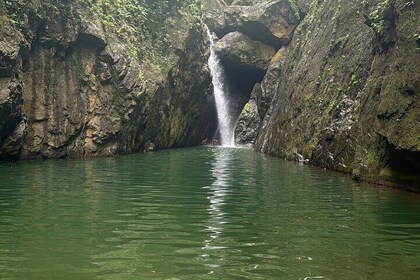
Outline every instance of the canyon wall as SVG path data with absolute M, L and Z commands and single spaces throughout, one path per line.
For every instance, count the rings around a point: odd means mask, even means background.
M 353 178 L 393 185 L 418 186 L 420 181 L 420 105 L 418 100 L 420 92 L 420 2 L 403 0 L 374 0 L 352 1 L 331 0 L 287 1 L 242 1 L 238 0 L 224 7 L 219 7 L 219 17 L 214 16 L 218 7 L 215 3 L 209 4 L 204 19 L 221 40 L 231 32 L 240 31 L 254 41 L 273 46 L 277 52 L 266 66 L 264 74 L 256 78 L 253 87 L 249 85 L 244 93 L 250 100 L 244 105 L 236 127 L 236 143 L 253 145 L 256 150 L 275 156 L 309 163 L 330 169 L 352 174 Z M 239 63 L 225 58 L 226 67 L 235 68 L 232 77 L 246 75 L 243 69 L 238 68 Z M 262 17 L 254 16 L 264 7 L 268 8 Z
M 0 157 L 20 159 L 95 156 L 105 156 L 149 150 L 200 144 L 201 140 L 215 130 L 216 121 L 212 91 L 209 87 L 211 79 L 207 65 L 208 53 L 208 39 L 200 21 L 201 5 L 199 1 L 138 1 L 80 0 L 74 1 L 40 0 L 26 1 L 0 1 Z

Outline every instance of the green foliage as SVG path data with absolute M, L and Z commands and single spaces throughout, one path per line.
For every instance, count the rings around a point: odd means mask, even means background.
M 147 21 L 148 13 L 144 0 L 77 0 L 78 4 L 83 8 L 93 14 L 93 15 L 102 26 L 106 34 L 115 34 L 125 40 L 128 46 L 128 52 L 131 57 L 138 57 L 138 51 L 135 45 L 144 40 L 145 32 L 145 26 Z
M 106 33 L 116 34 L 127 43 L 130 56 L 142 60 L 147 59 L 152 67 L 159 72 L 165 73 L 165 58 L 172 43 L 170 36 L 172 32 L 171 28 L 189 16 L 194 17 L 199 23 L 201 10 L 200 9 L 201 4 L 199 0 L 77 0 L 81 6 L 85 7 L 98 18 Z
M 55 21 L 66 17 L 69 7 L 81 18 L 88 19 L 88 24 L 95 24 L 101 26 L 107 39 L 112 41 L 116 38 L 124 42 L 130 58 L 147 63 L 158 72 L 165 73 L 167 65 L 166 61 L 171 48 L 184 34 L 173 34 L 180 29 L 185 33 L 186 23 L 200 25 L 201 11 L 201 0 L 76 0 L 72 1 L 54 0 L 1 0 L 5 3 L 10 20 L 13 24 L 25 32 L 29 16 L 35 14 L 37 18 L 49 21 Z
M 24 18 L 25 12 L 25 1 L 21 0 L 5 0 L 4 2 L 10 16 L 10 19 L 12 23 L 16 26 L 21 29 L 24 27 L 25 22 Z
M 354 74 L 352 74 L 350 78 L 349 85 L 349 87 L 351 87 L 355 86 L 359 84 L 359 80 L 358 80 L 356 75 Z
M 376 33 L 380 33 L 382 31 L 385 22 L 383 18 L 383 15 L 388 3 L 388 0 L 385 0 L 377 4 L 377 6 L 370 12 L 369 17 L 371 24 L 372 27 Z
M 245 112 L 250 112 L 251 107 L 249 102 L 245 104 L 243 110 Z

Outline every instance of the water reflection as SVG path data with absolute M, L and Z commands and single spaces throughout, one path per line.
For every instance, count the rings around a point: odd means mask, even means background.
M 76 161 L 67 160 L 0 164 L 0 279 L 58 279 L 96 279 L 313 279 L 321 276 L 327 279 L 417 279 L 420 274 L 420 197 L 388 189 L 378 189 L 353 182 L 346 176 L 263 156 L 243 149 L 201 147 L 196 149 L 182 149 L 107 159 Z
M 207 224 L 207 231 L 209 234 L 209 239 L 205 240 L 205 245 L 202 249 L 218 249 L 225 248 L 222 246 L 216 246 L 214 243 L 223 231 L 223 225 L 226 223 L 225 218 L 225 214 L 223 210 L 223 206 L 227 197 L 229 194 L 229 182 L 232 176 L 230 167 L 232 156 L 232 150 L 227 148 L 216 148 L 214 151 L 214 161 L 212 164 L 212 176 L 214 179 L 213 183 L 209 186 L 205 186 L 209 193 L 208 199 L 210 204 L 208 209 L 209 217 Z

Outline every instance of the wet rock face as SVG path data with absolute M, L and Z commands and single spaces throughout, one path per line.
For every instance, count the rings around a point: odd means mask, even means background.
M 256 99 L 262 95 L 262 89 L 260 84 L 256 84 L 251 94 L 250 100 L 245 105 L 239 117 L 235 127 L 235 143 L 241 145 L 253 145 L 257 137 L 262 123 L 262 119 L 259 113 Z
M 419 101 L 420 77 L 418 73 L 420 59 L 416 41 L 412 34 L 417 34 L 418 27 L 414 24 L 412 19 L 420 16 L 420 6 L 412 1 L 367 1 L 365 6 L 352 1 L 343 1 L 339 4 L 333 0 L 315 3 L 297 29 L 285 55 L 284 65 L 280 76 L 270 81 L 280 84 L 269 109 L 270 115 L 266 118 L 256 143 L 256 149 L 272 155 L 294 159 L 301 155 L 314 164 L 353 174 L 354 177 L 379 182 L 414 185 L 418 185 L 420 172 L 417 158 L 420 148 Z
M 212 95 L 209 91 L 210 75 L 207 67 L 208 47 L 205 33 L 199 24 L 199 19 L 191 15 L 173 15 L 183 17 L 172 32 L 184 34 L 175 39 L 169 38 L 173 47 L 165 53 L 165 65 L 157 72 L 147 56 L 139 61 L 127 39 L 129 35 L 121 36 L 108 31 L 106 35 L 101 25 L 76 3 L 63 5 L 52 0 L 47 6 L 55 9 L 58 13 L 51 13 L 41 10 L 34 16 L 32 10 L 27 10 L 22 28 L 13 25 L 2 1 L 0 7 L 2 24 L 0 30 L 0 158 L 45 158 L 95 156 L 103 156 L 149 150 L 152 142 L 155 149 L 200 144 L 204 136 L 211 133 L 216 123 Z
M 262 122 L 268 118 L 267 114 L 275 92 L 277 91 L 278 86 L 278 82 L 275 82 L 281 73 L 283 57 L 286 50 L 284 47 L 276 53 L 271 60 L 267 71 L 261 84 L 255 84 L 248 103 L 244 107 L 239 117 L 235 127 L 235 143 L 242 145 L 254 145 L 257 137 L 264 122 Z
M 280 57 L 284 52 L 284 48 L 276 54 L 281 47 L 288 44 L 292 34 L 300 19 L 300 12 L 299 7 L 295 2 L 287 1 L 264 1 L 260 0 L 244 1 L 234 1 L 229 5 L 222 5 L 220 1 L 204 0 L 204 6 L 205 10 L 203 18 L 210 30 L 220 38 L 216 45 L 216 49 L 227 74 L 227 79 L 231 87 L 231 103 L 240 106 L 239 110 L 234 110 L 240 114 L 236 128 L 237 142 L 241 144 L 253 144 L 273 96 L 277 83 L 269 83 L 269 79 L 278 74 L 280 67 Z M 236 92 L 241 98 L 236 98 L 232 92 Z M 254 90 L 258 88 L 262 89 L 258 93 Z
M 230 7 L 224 7 L 215 20 L 205 18 L 210 26 L 221 38 L 230 32 L 239 31 L 251 39 L 278 48 L 284 46 L 273 58 L 264 77 L 254 89 L 238 120 L 235 133 L 237 143 L 254 143 L 257 150 L 276 156 L 301 161 L 352 174 L 356 178 L 391 184 L 418 185 L 419 179 L 420 130 L 419 113 L 420 67 L 418 27 L 413 19 L 420 16 L 420 6 L 416 1 L 388 0 L 383 1 L 369 0 L 362 4 L 355 1 L 337 1 L 333 0 L 315 1 L 305 0 L 291 1 L 235 0 Z M 280 20 L 274 21 L 269 15 L 276 15 Z
M 230 32 L 239 31 L 245 34 L 253 40 L 260 41 L 277 49 L 286 44 L 290 41 L 291 35 L 299 21 L 299 11 L 296 6 L 291 4 L 288 0 L 280 0 L 276 1 L 253 1 L 256 3 L 241 2 L 235 4 L 246 4 L 247 6 L 234 5 L 235 1 L 231 6 L 223 7 L 218 12 L 214 5 L 210 13 L 206 13 L 204 17 L 204 22 L 208 25 L 209 29 L 217 34 L 219 38 Z
M 263 43 L 249 39 L 247 36 L 239 32 L 233 32 L 226 35 L 216 43 L 218 53 L 222 60 L 239 68 L 254 68 L 256 71 L 265 72 L 268 67 L 269 63 L 275 52 L 274 48 Z

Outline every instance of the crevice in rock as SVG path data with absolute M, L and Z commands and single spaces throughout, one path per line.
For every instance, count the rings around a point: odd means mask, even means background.
M 420 151 L 414 151 L 406 149 L 400 149 L 396 147 L 387 141 L 387 147 L 388 155 L 385 160 L 386 167 L 381 173 L 382 176 L 389 180 L 406 185 L 410 184 L 414 186 L 419 187 L 420 177 Z
M 247 22 L 243 23 L 243 26 L 239 28 L 239 31 L 243 33 L 253 40 L 255 41 L 259 41 L 275 48 L 277 50 L 276 51 L 280 49 L 282 45 L 283 45 L 287 44 L 289 40 L 283 40 L 278 38 L 274 36 L 270 30 L 264 25 L 258 22 L 254 22 L 250 21 L 251 22 Z
M 236 64 L 228 59 L 222 57 L 221 62 L 225 70 L 226 76 L 226 80 L 229 86 L 230 97 L 232 113 L 236 119 L 241 112 L 244 106 L 248 101 L 255 84 L 260 83 L 263 79 L 267 71 L 259 69 L 255 67 L 244 65 L 240 65 Z

